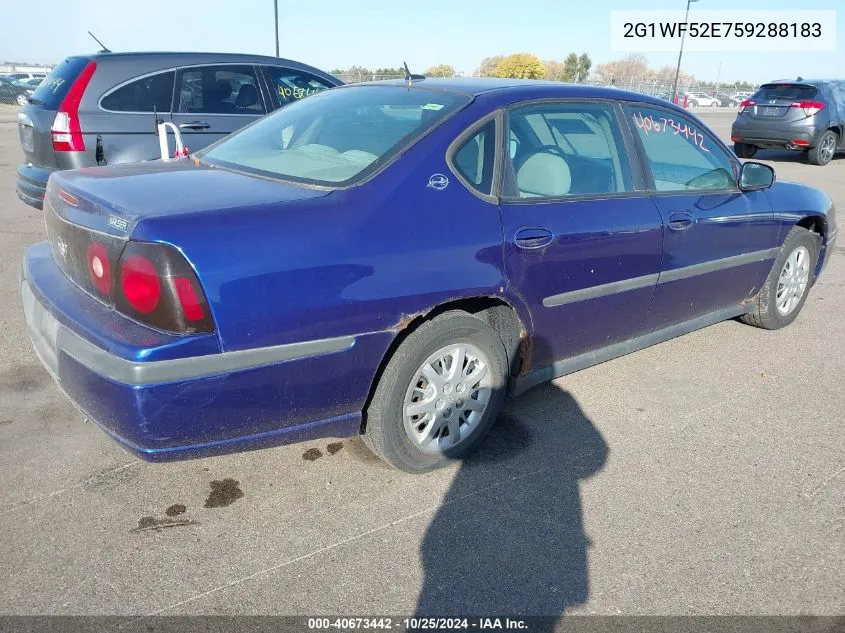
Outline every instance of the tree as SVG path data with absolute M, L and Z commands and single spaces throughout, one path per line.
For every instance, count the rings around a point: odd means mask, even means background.
M 592 65 L 592 61 L 588 54 L 584 53 L 578 59 L 577 71 L 575 81 L 579 83 L 583 83 L 587 81 Z
M 489 57 L 483 59 L 478 69 L 473 74 L 480 77 L 496 77 L 496 69 L 498 65 L 505 57 L 501 55 Z
M 643 78 L 650 72 L 647 63 L 647 59 L 642 53 L 631 54 L 620 60 L 598 65 L 596 68 L 596 73 L 600 80 L 619 85 L 630 83 Z
M 545 78 L 554 81 L 565 81 L 564 65 L 559 62 L 552 60 L 547 60 L 542 62 L 545 69 Z
M 504 58 L 496 67 L 495 76 L 504 78 L 535 79 L 545 77 L 546 71 L 541 61 L 536 55 L 524 53 L 517 53 Z
M 426 77 L 452 77 L 456 75 L 455 69 L 449 65 L 441 64 L 436 66 L 431 67 L 423 73 Z
M 578 76 L 579 62 L 579 56 L 575 53 L 570 53 L 564 61 L 564 74 L 565 78 L 564 81 L 569 82 L 575 82 Z

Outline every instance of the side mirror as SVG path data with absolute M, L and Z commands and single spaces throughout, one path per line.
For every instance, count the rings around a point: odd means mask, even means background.
M 771 167 L 762 163 L 754 162 L 746 162 L 741 165 L 739 184 L 740 189 L 744 191 L 753 191 L 766 189 L 771 187 L 775 181 L 775 172 Z

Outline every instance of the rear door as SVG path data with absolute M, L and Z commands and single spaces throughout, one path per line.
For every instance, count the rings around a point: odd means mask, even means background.
M 177 75 L 177 97 L 172 119 L 182 133 L 184 142 L 191 152 L 199 150 L 261 117 L 268 111 L 258 78 L 256 67 L 250 64 L 214 64 L 179 68 Z
M 120 64 L 106 64 L 97 72 L 103 72 L 111 85 L 93 99 L 84 98 L 80 114 L 80 121 L 84 136 L 86 152 L 90 155 L 90 164 L 96 164 L 97 136 L 101 137 L 104 161 L 108 164 L 114 164 L 155 159 L 160 157 L 158 140 L 154 133 L 156 113 L 165 120 L 170 117 L 174 93 L 175 69 L 163 69 L 152 72 L 134 72 L 128 79 L 126 71 Z
M 509 136 L 501 205 L 504 234 L 504 259 L 507 278 L 530 306 L 535 333 L 532 368 L 547 367 L 555 362 L 632 338 L 640 331 L 654 293 L 661 262 L 662 230 L 660 214 L 642 185 L 631 140 L 619 125 L 620 110 L 608 101 L 563 101 L 521 106 L 509 111 L 506 130 Z

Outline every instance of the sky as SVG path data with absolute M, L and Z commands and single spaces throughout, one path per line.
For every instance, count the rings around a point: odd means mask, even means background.
M 469 75 L 485 56 L 521 52 L 535 53 L 542 59 L 564 59 L 570 52 L 589 53 L 595 65 L 625 56 L 610 49 L 610 11 L 618 9 L 678 10 L 686 8 L 683 0 L 279 0 L 280 55 L 327 70 L 357 65 L 369 68 L 397 66 L 406 60 L 414 73 L 443 62 Z M 0 42 L 0 61 L 55 63 L 69 55 L 94 52 L 99 48 L 85 32 L 90 29 L 113 51 L 177 50 L 275 54 L 272 0 L 39 0 L 37 16 L 24 2 L 10 3 L 3 12 L 4 34 Z M 788 76 L 845 77 L 845 1 L 833 0 L 699 0 L 692 9 L 839 9 L 837 16 L 837 51 L 833 53 L 803 53 L 791 51 L 772 53 L 684 53 L 683 70 L 702 80 L 762 82 Z M 652 68 L 677 63 L 677 53 L 645 53 Z

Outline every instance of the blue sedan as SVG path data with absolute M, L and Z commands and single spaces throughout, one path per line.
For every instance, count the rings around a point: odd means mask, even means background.
M 762 329 L 779 329 L 795 320 L 830 254 L 838 230 L 830 197 L 800 184 L 777 182 L 770 166 L 743 163 L 693 115 L 665 101 L 618 90 L 537 81 L 428 79 L 364 84 L 333 89 L 294 103 L 188 158 L 54 173 L 45 200 L 48 241 L 29 247 L 21 270 L 21 290 L 29 331 L 41 361 L 83 413 L 123 446 L 146 459 L 159 461 L 231 452 L 319 438 L 362 435 L 371 451 L 400 470 L 424 472 L 473 451 L 495 421 L 507 392 L 515 396 L 537 384 L 735 316 Z

